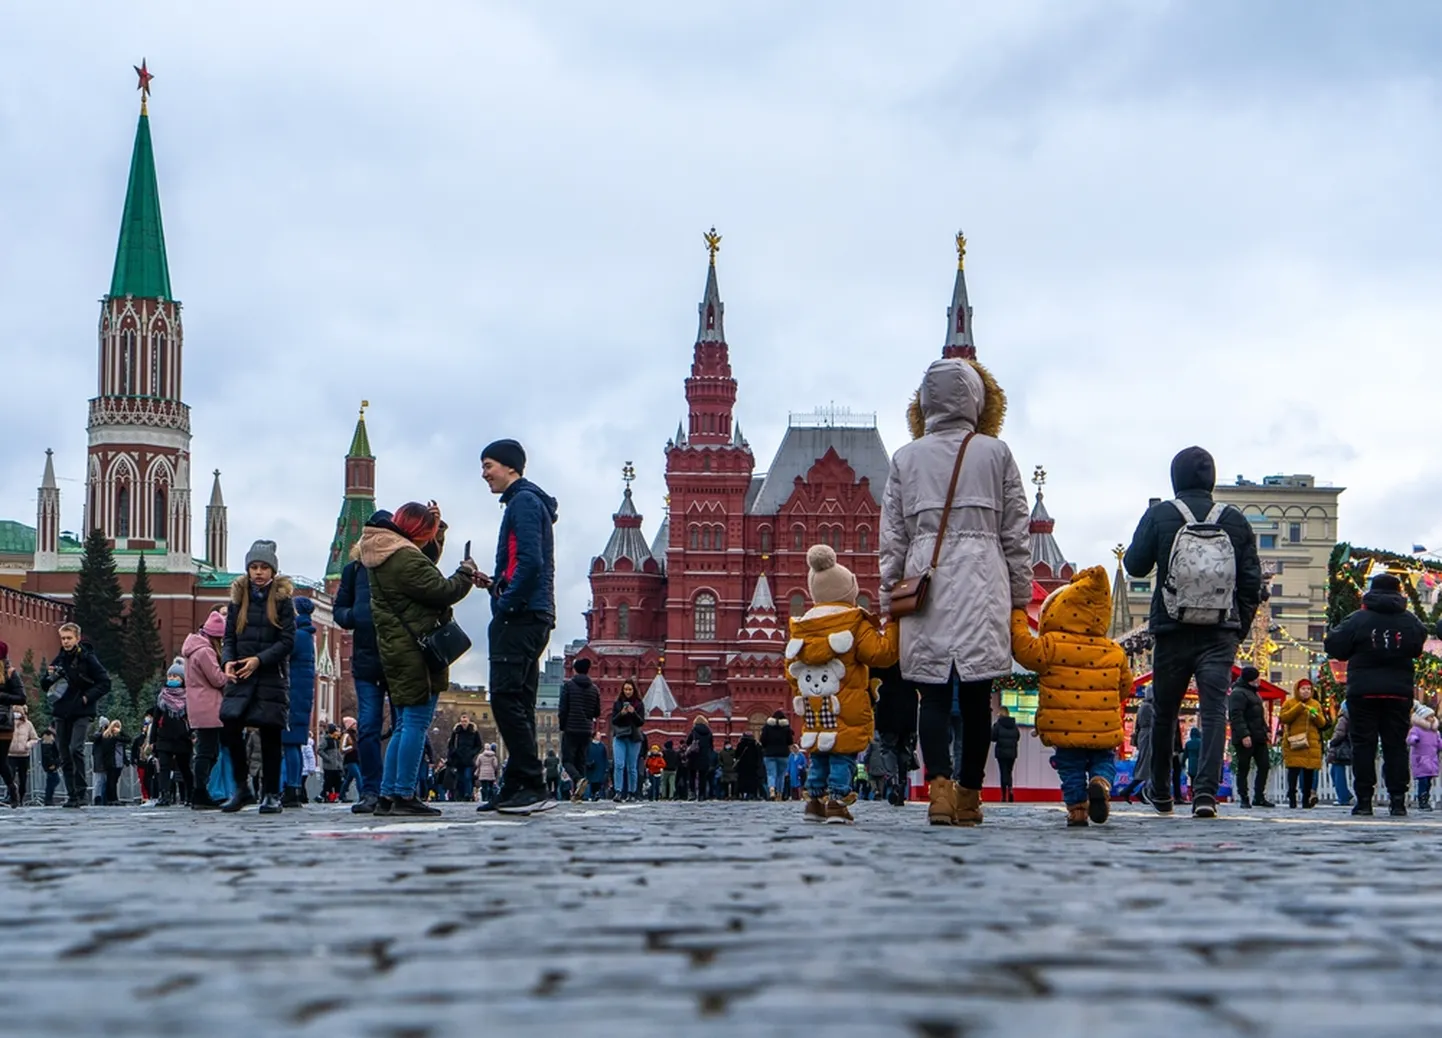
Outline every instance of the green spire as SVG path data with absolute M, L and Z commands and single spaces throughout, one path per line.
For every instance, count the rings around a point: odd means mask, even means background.
M 160 204 L 148 116 L 143 106 L 138 124 L 110 293 L 112 297 L 132 296 L 146 298 L 172 299 L 162 225 Z
M 355 430 L 350 448 L 347 454 L 347 458 L 372 458 L 372 455 L 365 423 L 365 409 L 369 406 L 368 401 L 363 401 L 359 418 Z

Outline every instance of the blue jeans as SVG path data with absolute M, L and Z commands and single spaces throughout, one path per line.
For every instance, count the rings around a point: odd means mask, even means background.
M 1420 777 L 1416 779 L 1416 791 L 1419 798 L 1430 794 L 1433 781 L 1432 777 Z
M 435 713 L 437 701 L 434 697 L 419 705 L 398 707 L 392 704 L 393 726 L 391 738 L 387 748 L 384 770 L 380 785 L 380 795 L 395 798 L 408 798 L 416 796 L 418 774 L 428 729 Z
M 1348 765 L 1335 763 L 1330 766 L 1330 773 L 1338 804 L 1344 806 L 1350 804 L 1352 800 L 1351 792 L 1349 786 Z
M 786 757 L 763 757 L 768 787 L 771 793 L 779 795 L 783 787 L 787 769 L 788 761 Z
M 617 737 L 613 739 L 613 786 L 616 796 L 625 793 L 636 794 L 640 792 L 638 781 L 638 766 L 643 740 Z
M 379 684 L 356 679 L 354 683 L 357 697 L 357 747 L 360 777 L 360 791 L 362 795 L 379 795 L 381 786 L 383 767 L 381 744 L 381 736 L 385 703 L 385 694 Z
M 1054 756 L 1065 802 L 1068 806 L 1087 802 L 1089 781 L 1093 778 L 1100 778 L 1106 780 L 1109 790 L 1116 778 L 1116 756 L 1114 750 L 1091 750 L 1076 748 L 1058 748 Z
M 362 789 L 362 780 L 360 768 L 357 763 L 350 763 L 345 766 L 345 776 L 341 792 L 341 799 L 344 800 L 347 796 L 353 783 L 358 789 Z
M 808 793 L 816 798 L 828 793 L 843 798 L 852 792 L 856 769 L 856 754 L 827 753 L 815 752 L 811 757 L 806 786 Z
M 462 767 L 457 769 L 456 792 L 458 800 L 467 801 L 474 799 L 474 767 Z
M 288 744 L 283 746 L 281 783 L 282 789 L 299 787 L 302 783 L 303 762 L 301 746 Z

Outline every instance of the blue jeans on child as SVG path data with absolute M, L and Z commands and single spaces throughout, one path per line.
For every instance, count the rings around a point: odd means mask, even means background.
M 1064 804 L 1071 805 L 1085 803 L 1088 798 L 1088 787 L 1091 778 L 1102 778 L 1111 786 L 1116 780 L 1116 758 L 1114 749 L 1092 750 L 1076 748 L 1060 748 L 1055 751 L 1055 761 L 1062 788 Z
M 763 757 L 769 791 L 779 796 L 784 784 L 788 763 L 786 757 Z
M 1430 795 L 1433 779 L 1432 777 L 1420 777 L 1416 779 L 1416 790 L 1418 798 Z
M 380 795 L 395 798 L 411 798 L 417 795 L 417 778 L 428 728 L 436 710 L 437 700 L 432 696 L 424 704 L 398 707 L 392 704 L 393 726 L 391 738 L 386 750 L 384 771 L 380 787 Z
M 838 797 L 845 797 L 853 791 L 856 768 L 856 754 L 847 754 L 814 752 L 811 756 L 806 785 L 808 793 L 815 798 L 829 793 Z

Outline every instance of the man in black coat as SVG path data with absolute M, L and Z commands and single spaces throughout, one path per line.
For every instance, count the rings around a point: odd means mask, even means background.
M 1143 578 L 1156 571 L 1148 626 L 1155 638 L 1153 687 L 1154 709 L 1150 796 L 1159 813 L 1171 814 L 1173 755 L 1167 751 L 1176 737 L 1179 707 L 1191 681 L 1196 679 L 1203 742 L 1193 798 L 1193 816 L 1215 818 L 1217 791 L 1220 785 L 1227 717 L 1227 693 L 1236 652 L 1244 632 L 1250 628 L 1261 599 L 1261 570 L 1253 527 L 1239 510 L 1225 505 L 1214 514 L 1215 462 L 1210 454 L 1198 446 L 1180 451 L 1171 464 L 1171 480 L 1177 499 L 1152 505 L 1141 519 L 1123 561 L 1132 577 Z M 1232 547 L 1235 569 L 1231 607 L 1209 624 L 1174 617 L 1167 607 L 1171 550 L 1186 524 L 1183 507 L 1199 522 L 1224 531 Z
M 1020 732 L 1015 720 L 1010 714 L 1008 708 L 1002 707 L 1000 716 L 993 724 L 990 741 L 995 744 L 994 755 L 998 765 L 1002 801 L 1007 802 L 1015 802 L 1014 791 L 1013 773 L 1019 750 Z
M 573 803 L 582 800 L 588 787 L 587 772 L 589 747 L 601 709 L 600 692 L 589 677 L 590 660 L 584 658 L 573 661 L 573 676 L 563 684 L 558 705 L 557 724 L 561 731 L 561 763 L 571 781 Z
M 1324 644 L 1328 657 L 1347 663 L 1346 702 L 1350 722 L 1352 755 L 1356 800 L 1352 815 L 1372 816 L 1376 779 L 1377 744 L 1380 737 L 1391 816 L 1405 816 L 1410 770 L 1407 738 L 1414 698 L 1415 661 L 1422 653 L 1428 632 L 1420 620 L 1410 611 L 1398 577 L 1388 572 L 1375 575 L 1358 611 L 1351 614 L 1327 635 Z
M 49 694 L 53 689 L 62 688 L 50 705 L 68 797 L 62 807 L 81 808 L 89 801 L 86 779 L 89 770 L 85 755 L 87 728 L 96 715 L 97 704 L 111 691 L 110 676 L 88 643 L 81 642 L 82 632 L 78 625 L 67 623 L 58 628 L 62 649 L 41 678 L 41 688 Z
M 770 799 L 779 801 L 781 791 L 784 787 L 786 768 L 791 746 L 795 739 L 790 723 L 784 711 L 777 710 L 761 729 L 760 742 Z
M 1234 787 L 1243 808 L 1253 807 L 1272 808 L 1277 806 L 1267 798 L 1265 791 L 1270 768 L 1268 727 L 1265 708 L 1258 689 L 1260 674 L 1256 667 L 1248 666 L 1243 668 L 1230 693 L 1229 710 L 1234 767 Z M 1248 778 L 1252 765 L 1256 767 L 1255 797 L 1248 797 Z
M 475 761 L 484 748 L 481 736 L 468 714 L 462 714 L 453 729 L 448 742 L 447 761 L 456 781 L 456 799 L 468 801 L 474 799 Z

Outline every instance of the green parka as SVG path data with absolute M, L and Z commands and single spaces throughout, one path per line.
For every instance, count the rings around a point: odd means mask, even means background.
M 460 570 L 448 580 L 411 540 L 390 529 L 368 526 L 363 530 L 359 546 L 359 559 L 368 571 L 371 591 L 371 608 L 381 663 L 392 703 L 398 706 L 417 706 L 449 687 L 448 669 L 430 670 L 416 640 L 451 619 L 451 606 L 465 598 L 473 586 L 468 575 Z

